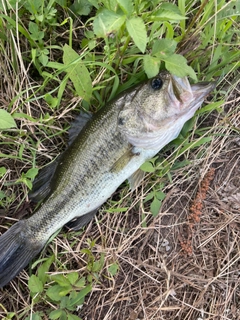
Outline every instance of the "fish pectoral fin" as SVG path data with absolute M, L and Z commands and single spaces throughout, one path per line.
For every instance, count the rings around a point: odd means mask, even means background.
M 115 173 L 117 173 L 121 171 L 129 162 L 132 158 L 137 156 L 140 154 L 133 152 L 133 148 L 130 148 L 115 162 L 110 170 L 110 172 Z
M 92 114 L 82 111 L 81 110 L 79 114 L 71 124 L 70 128 L 68 132 L 69 134 L 69 138 L 68 142 L 69 146 L 72 144 L 75 139 L 86 125 L 92 118 Z
M 68 229 L 76 231 L 79 230 L 89 223 L 96 214 L 98 212 L 98 208 L 86 214 L 79 217 L 77 217 L 70 221 L 64 226 L 68 228 Z
M 61 155 L 59 155 L 55 160 L 41 169 L 36 177 L 33 182 L 33 186 L 31 191 L 30 191 L 28 195 L 30 200 L 36 203 L 42 200 L 48 196 L 51 191 L 51 183 L 53 176 L 60 161 L 61 157 Z
M 133 173 L 128 179 L 130 186 L 131 191 L 133 191 L 139 186 L 141 182 L 144 178 L 145 174 L 145 172 L 140 169 L 139 169 Z
M 24 232 L 26 228 L 24 221 L 19 221 L 6 231 L 0 238 L 0 287 L 2 287 L 12 280 L 41 250 L 44 244 L 40 244 L 36 243 L 35 239 L 30 239 L 24 236 Z

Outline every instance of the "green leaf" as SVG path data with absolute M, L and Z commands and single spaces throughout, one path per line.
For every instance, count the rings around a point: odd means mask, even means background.
M 192 79 L 197 80 L 197 79 L 196 75 L 194 71 L 191 67 L 187 65 L 187 61 L 182 55 L 176 54 L 174 54 L 170 56 L 165 58 L 162 58 L 165 62 L 166 69 L 171 73 L 174 74 L 179 77 L 184 77 L 188 75 L 192 78 Z
M 104 254 L 101 254 L 101 258 L 97 261 L 94 261 L 92 266 L 92 270 L 90 271 L 95 272 L 100 272 L 98 271 L 102 270 L 104 263 Z
M 162 3 L 160 9 L 156 12 L 155 12 L 154 16 L 150 16 L 153 21 L 175 20 L 183 20 L 187 18 L 181 14 L 181 12 L 178 7 L 174 4 L 164 2 L 166 3 Z
M 51 287 L 46 291 L 47 296 L 52 300 L 55 301 L 61 301 L 62 296 L 59 294 L 61 289 L 63 288 L 59 285 L 55 285 Z
M 212 137 L 203 137 L 197 140 L 186 144 L 182 147 L 178 153 L 178 155 L 182 154 L 188 150 L 193 149 L 202 145 L 203 144 L 207 143 L 212 141 Z
M 164 200 L 166 196 L 164 192 L 161 191 L 157 191 L 155 194 L 158 200 Z
M 141 165 L 140 169 L 144 171 L 145 172 L 155 172 L 155 168 L 152 163 L 153 162 L 147 161 L 145 163 Z
M 214 110 L 219 111 L 217 112 L 221 112 L 223 111 L 222 106 L 223 106 L 225 102 L 224 100 L 219 100 L 221 101 L 214 102 L 207 105 L 199 109 L 196 113 L 197 114 L 202 114 L 206 112 L 209 113 Z
M 158 215 L 161 205 L 161 201 L 155 197 L 154 198 L 150 206 L 150 210 L 154 217 L 156 217 Z
M 40 280 L 36 275 L 31 275 L 31 276 L 28 281 L 28 285 L 31 292 L 34 293 L 39 293 L 43 292 L 43 284 Z
M 82 319 L 77 316 L 69 313 L 68 312 L 67 319 L 70 320 L 80 320 Z
M 25 173 L 25 177 L 32 179 L 34 179 L 38 173 L 38 169 L 36 168 L 32 168 L 30 169 Z
M 132 38 L 135 44 L 139 49 L 142 53 L 144 53 L 146 48 L 147 42 L 147 33 L 145 25 L 143 20 L 139 17 L 135 17 L 131 18 L 126 21 L 126 26 L 129 34 Z
M 11 128 L 15 128 L 17 127 L 15 121 L 11 115 L 12 114 L 10 114 L 5 110 L 0 110 L 0 130 L 8 129 Z
M 113 276 L 115 276 L 117 273 L 119 269 L 119 267 L 117 263 L 115 263 L 111 265 L 108 267 L 108 272 Z
M 26 317 L 25 320 L 42 320 L 42 318 L 38 312 L 36 313 L 31 314 L 31 316 Z
M 53 280 L 59 284 L 60 286 L 64 287 L 69 285 L 70 283 L 68 279 L 64 275 L 60 274 L 55 274 L 57 275 L 52 275 L 51 278 Z
M 0 167 L 0 177 L 4 176 L 6 174 L 7 170 L 5 167 Z
M 90 291 L 91 293 L 92 287 L 93 286 L 89 285 L 87 286 L 78 293 L 75 298 L 72 299 L 70 306 L 75 306 L 79 304 L 83 303 L 85 297 Z
M 154 55 L 158 57 L 167 56 L 171 55 L 175 52 L 177 44 L 177 42 L 173 40 L 169 39 L 159 39 L 161 40 L 156 40 L 153 45 L 152 51 L 152 55 Z
M 85 277 L 83 277 L 79 279 L 75 284 L 76 287 L 80 288 L 85 286 L 86 281 Z
M 151 78 L 155 76 L 159 73 L 160 65 L 160 59 L 158 58 L 153 57 L 149 55 L 144 55 L 143 61 L 143 65 L 145 73 L 147 74 L 148 78 Z
M 63 312 L 63 310 L 53 310 L 55 311 L 51 311 L 49 315 L 49 318 L 53 320 L 58 319 L 60 318 Z
M 94 20 L 93 24 L 93 28 L 94 32 L 97 36 L 98 37 L 105 37 L 112 32 L 114 32 L 118 31 L 125 21 L 126 19 L 125 15 L 121 15 L 109 10 L 105 9 L 103 9 L 96 17 Z
M 92 4 L 87 0 L 75 0 L 71 6 L 69 7 L 75 14 L 80 16 L 83 15 L 89 15 L 89 12 L 90 14 L 92 8 Z
M 51 108 L 55 108 L 58 104 L 58 99 L 52 96 L 51 94 L 47 93 L 46 93 L 44 97 L 45 99 L 45 100 Z
M 77 272 L 73 272 L 66 275 L 66 276 L 68 280 L 72 285 L 75 284 L 78 279 L 79 276 Z
M 117 0 L 117 4 L 118 3 L 120 7 L 126 15 L 130 16 L 133 12 L 133 5 L 132 0 Z
M 38 276 L 42 283 L 45 284 L 47 280 L 48 275 L 46 274 L 49 270 L 49 269 L 55 258 L 54 259 L 54 255 L 51 256 L 43 263 L 42 264 L 38 269 Z
M 73 84 L 78 95 L 84 99 L 89 102 L 92 95 L 92 83 L 90 75 L 88 71 L 88 70 L 84 64 L 80 59 L 80 57 L 71 47 L 66 44 L 65 44 L 63 48 L 64 53 L 63 54 L 63 61 L 66 68 L 65 72 L 66 71 Z

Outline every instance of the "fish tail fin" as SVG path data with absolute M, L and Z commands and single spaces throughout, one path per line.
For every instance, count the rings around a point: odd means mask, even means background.
M 19 221 L 6 231 L 0 238 L 0 288 L 2 287 L 12 280 L 41 250 L 44 244 L 35 243 L 34 239 L 29 239 L 26 234 L 26 225 L 23 221 Z

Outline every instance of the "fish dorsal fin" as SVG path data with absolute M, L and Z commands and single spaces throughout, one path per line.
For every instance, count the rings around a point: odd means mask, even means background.
M 73 142 L 75 139 L 86 125 L 92 118 L 92 114 L 88 113 L 84 111 L 80 111 L 80 113 L 79 114 L 71 124 L 70 128 L 69 129 L 69 136 L 68 145 L 70 146 Z
M 145 174 L 145 172 L 140 169 L 139 169 L 133 173 L 128 179 L 130 186 L 131 191 L 133 191 L 139 186 L 141 182 L 144 178 Z
M 49 195 L 51 191 L 51 182 L 54 175 L 59 162 L 64 152 L 58 156 L 54 161 L 47 165 L 39 171 L 39 173 L 33 182 L 33 187 L 29 194 L 29 199 L 34 202 L 38 202 L 41 201 Z M 73 121 L 69 130 L 69 137 L 68 146 L 70 146 L 88 122 L 93 116 L 89 113 L 81 111 L 74 121 Z
M 59 155 L 55 160 L 41 169 L 36 177 L 33 182 L 33 186 L 31 191 L 30 191 L 28 195 L 30 200 L 37 203 L 37 202 L 41 201 L 48 196 L 51 191 L 51 182 L 56 169 L 61 157 L 61 155 Z

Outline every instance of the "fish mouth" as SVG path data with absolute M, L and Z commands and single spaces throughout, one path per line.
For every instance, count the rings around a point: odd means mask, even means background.
M 214 90 L 216 86 L 216 82 L 199 82 L 199 83 L 191 85 L 192 92 L 195 100 L 198 102 L 199 100 L 203 100 L 210 92 Z
M 171 75 L 171 77 L 168 90 L 171 100 L 175 100 L 175 105 L 176 103 L 176 99 L 183 107 L 183 109 L 186 104 L 188 109 L 192 109 L 197 110 L 198 108 L 202 103 L 205 98 L 216 86 L 216 82 L 198 82 L 200 83 L 190 85 L 190 84 L 187 77 L 185 77 L 181 78 L 174 75 Z

